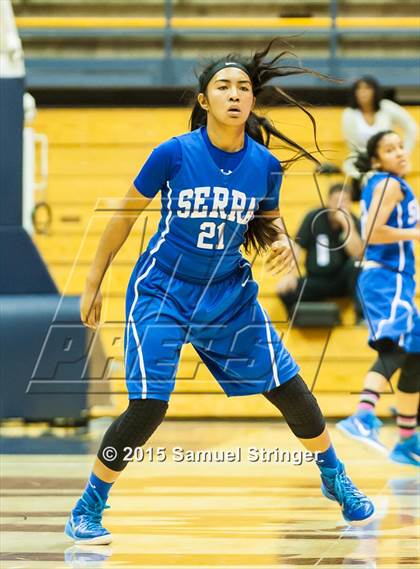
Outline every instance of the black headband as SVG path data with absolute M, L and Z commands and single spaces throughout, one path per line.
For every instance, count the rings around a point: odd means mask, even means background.
M 232 67 L 240 69 L 246 73 L 250 78 L 249 70 L 242 64 L 238 62 L 232 61 L 219 61 L 212 66 L 206 73 L 201 76 L 200 81 L 200 92 L 204 92 L 208 84 L 214 75 L 219 71 L 226 68 Z

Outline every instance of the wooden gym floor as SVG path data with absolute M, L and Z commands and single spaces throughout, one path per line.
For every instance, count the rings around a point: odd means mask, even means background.
M 66 517 L 84 486 L 99 439 L 107 425 L 105 419 L 92 422 L 90 433 L 67 435 L 38 427 L 8 427 L 3 431 L 1 465 L 1 499 L 2 533 L 0 564 L 2 569 L 58 569 L 70 567 L 171 569 L 175 567 L 196 568 L 263 569 L 364 567 L 397 569 L 418 567 L 418 478 L 414 468 L 393 464 L 385 457 L 346 438 L 332 426 L 334 441 L 353 479 L 376 503 L 378 518 L 365 528 L 349 528 L 343 521 L 338 507 L 320 495 L 318 470 L 311 462 L 299 466 L 281 461 L 280 451 L 297 451 L 301 448 L 281 421 L 252 422 L 244 421 L 166 421 L 149 442 L 154 454 L 151 462 L 149 452 L 140 464 L 130 464 L 113 490 L 110 500 L 111 509 L 105 514 L 105 524 L 115 535 L 111 546 L 75 547 L 62 534 Z M 221 459 L 220 451 L 232 451 L 235 462 L 226 462 L 188 462 L 186 451 L 213 450 L 213 460 Z M 390 446 L 394 443 L 395 427 L 389 425 L 384 428 L 383 440 Z M 156 463 L 159 446 L 165 448 L 166 461 Z M 263 449 L 273 449 L 271 462 L 263 462 Z M 174 447 L 184 449 L 176 455 Z

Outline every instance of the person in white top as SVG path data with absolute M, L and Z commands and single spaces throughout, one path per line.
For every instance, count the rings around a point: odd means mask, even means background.
M 343 111 L 342 124 L 343 134 L 349 148 L 350 154 L 343 163 L 343 169 L 346 175 L 357 181 L 359 177 L 359 173 L 354 165 L 356 153 L 364 151 L 369 138 L 378 132 L 398 128 L 402 130 L 405 149 L 410 153 L 414 149 L 417 133 L 417 127 L 415 121 L 406 110 L 393 101 L 381 98 L 381 87 L 374 77 L 368 76 L 362 76 L 352 84 L 350 106 Z

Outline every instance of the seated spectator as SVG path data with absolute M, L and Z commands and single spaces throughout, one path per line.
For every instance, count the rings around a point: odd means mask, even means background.
M 350 212 L 351 202 L 350 189 L 340 184 L 335 184 L 329 189 L 327 207 L 314 209 L 307 213 L 298 231 L 296 238 L 296 253 L 298 262 L 304 249 L 307 257 L 305 261 L 306 277 L 299 277 L 298 269 L 281 279 L 278 285 L 277 292 L 290 316 L 298 299 L 302 301 L 323 301 L 333 297 L 351 297 L 354 301 L 356 317 L 356 322 L 363 320 L 363 313 L 355 291 L 357 272 L 354 260 L 362 256 L 363 244 L 360 235 L 360 224 L 358 218 Z
M 361 76 L 352 86 L 349 106 L 343 111 L 342 124 L 343 134 L 349 148 L 350 156 L 344 161 L 343 170 L 352 180 L 354 199 L 358 199 L 360 194 L 359 185 L 359 179 L 360 175 L 354 165 L 356 153 L 364 151 L 369 138 L 378 132 L 386 130 L 392 130 L 399 127 L 403 132 L 403 137 L 406 149 L 411 152 L 415 145 L 417 130 L 416 122 L 401 106 L 392 101 L 382 98 L 380 86 L 374 77 L 368 76 Z

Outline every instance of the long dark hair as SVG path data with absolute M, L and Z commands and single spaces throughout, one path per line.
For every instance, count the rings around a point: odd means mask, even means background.
M 377 112 L 380 108 L 380 102 L 382 98 L 382 90 L 378 82 L 374 77 L 369 75 L 365 75 L 356 80 L 351 86 L 349 106 L 354 109 L 359 109 L 360 107 L 356 95 L 356 91 L 360 83 L 365 83 L 373 89 L 373 103 L 374 111 Z
M 385 130 L 377 133 L 370 138 L 367 143 L 366 147 L 366 151 L 356 153 L 356 159 L 354 163 L 356 169 L 361 173 L 359 174 L 364 174 L 372 170 L 372 158 L 378 158 L 378 154 L 377 152 L 379 144 L 383 137 L 389 134 L 393 134 L 395 132 L 391 130 Z
M 199 85 L 203 85 L 203 80 L 211 69 L 220 62 L 230 61 L 238 63 L 246 69 L 251 80 L 254 96 L 258 97 L 264 90 L 271 79 L 307 73 L 325 79 L 331 78 L 305 67 L 282 64 L 278 62 L 287 55 L 296 57 L 288 48 L 289 44 L 279 38 L 273 38 L 265 48 L 254 53 L 251 57 L 247 58 L 239 54 L 231 53 L 224 57 L 210 61 L 204 68 L 198 78 Z M 291 159 L 281 161 L 284 170 L 299 159 L 306 158 L 319 166 L 319 160 L 309 151 L 277 129 L 271 120 L 252 111 L 245 124 L 245 132 L 252 138 L 268 148 L 272 137 L 277 138 L 283 143 L 282 147 L 295 152 Z M 264 216 L 262 211 L 258 209 L 249 223 L 244 242 L 245 250 L 249 251 L 252 247 L 259 251 L 267 249 L 276 238 L 278 231 Z M 281 88 L 277 86 L 272 89 L 273 95 L 273 102 L 283 102 L 297 107 L 303 111 L 311 121 L 316 149 L 322 155 L 317 140 L 317 129 L 314 117 L 303 105 Z M 207 124 L 207 113 L 196 100 L 190 116 L 190 129 L 194 130 Z M 274 44 L 281 44 L 283 50 L 271 59 L 264 61 Z

